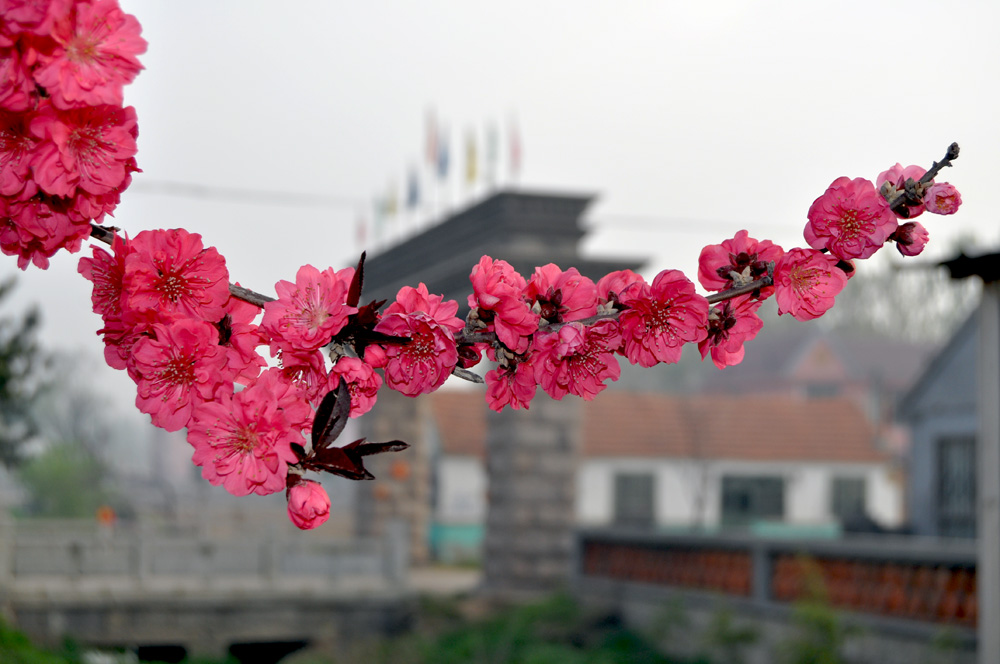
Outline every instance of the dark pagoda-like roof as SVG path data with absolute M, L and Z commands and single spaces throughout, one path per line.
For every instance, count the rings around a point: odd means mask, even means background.
M 609 272 L 622 269 L 638 269 L 644 259 L 628 258 L 583 258 L 578 251 L 585 231 L 580 220 L 595 196 L 584 195 L 515 191 L 500 191 L 452 215 L 438 224 L 366 261 L 364 299 L 393 299 L 401 287 L 424 282 L 431 293 L 443 294 L 445 298 L 458 300 L 463 312 L 467 310 L 466 297 L 472 290 L 468 275 L 484 254 L 507 261 L 527 279 L 537 266 L 553 262 L 565 269 L 572 266 L 595 281 Z

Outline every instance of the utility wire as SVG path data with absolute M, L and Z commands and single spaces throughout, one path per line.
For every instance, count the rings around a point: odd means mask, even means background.
M 639 230 L 646 232 L 687 233 L 703 234 L 707 231 L 733 234 L 741 227 L 742 222 L 736 221 L 694 219 L 690 218 L 664 217 L 653 215 L 629 214 L 610 214 L 584 220 L 583 227 L 590 231 L 602 231 L 622 229 Z M 795 231 L 798 227 L 767 222 L 753 224 L 753 228 L 765 228 L 777 232 Z
M 354 210 L 367 204 L 364 199 L 345 196 L 324 195 L 301 192 L 286 192 L 270 190 L 248 189 L 214 186 L 168 181 L 154 181 L 138 179 L 128 188 L 130 192 L 155 195 L 267 205 L 307 207 L 347 208 Z

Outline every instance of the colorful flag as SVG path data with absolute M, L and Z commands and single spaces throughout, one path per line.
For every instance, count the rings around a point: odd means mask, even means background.
M 466 181 L 468 185 L 474 184 L 477 178 L 478 173 L 477 171 L 478 165 L 476 144 L 474 131 L 469 130 L 466 135 Z
M 396 183 L 394 182 L 389 185 L 388 191 L 384 200 L 384 209 L 387 217 L 393 217 L 397 214 L 398 208 L 398 199 Z
M 498 133 L 496 124 L 491 122 L 487 127 L 485 151 L 485 175 L 487 183 L 491 186 L 496 183 L 496 179 L 498 156 Z
M 509 167 L 511 178 L 516 180 L 520 173 L 522 158 L 522 149 L 520 137 L 516 121 L 511 121 L 509 137 L 510 144 L 509 151 Z
M 408 209 L 416 208 L 420 202 L 420 185 L 416 168 L 410 168 L 407 185 L 406 205 Z
M 442 180 L 447 178 L 449 170 L 449 150 L 447 132 L 442 132 L 438 137 L 437 172 L 438 178 Z
M 356 220 L 356 243 L 359 249 L 363 249 L 366 245 L 367 235 L 367 221 L 364 215 L 359 213 Z
M 438 130 L 436 118 L 433 111 L 429 110 L 427 113 L 425 129 L 426 137 L 425 155 L 427 165 L 434 169 L 437 162 L 439 149 L 438 142 Z
M 372 239 L 374 244 L 379 244 L 382 239 L 384 230 L 385 212 L 385 205 L 382 196 L 375 196 L 372 201 L 373 225 L 373 237 Z

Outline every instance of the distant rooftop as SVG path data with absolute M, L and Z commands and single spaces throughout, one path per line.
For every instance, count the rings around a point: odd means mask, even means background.
M 824 330 L 818 326 L 805 324 L 778 330 L 765 330 L 756 338 L 747 342 L 745 358 L 741 364 L 718 371 L 710 372 L 702 387 L 709 392 L 744 393 L 761 386 L 774 387 L 812 382 L 877 383 L 882 388 L 898 393 L 907 390 L 918 377 L 939 345 L 931 343 L 917 343 L 874 337 L 854 337 Z
M 853 400 L 843 398 L 810 399 L 787 397 L 679 396 L 673 395 L 606 391 L 584 405 L 583 458 L 604 457 L 661 457 L 772 461 L 882 462 L 889 456 L 876 448 L 876 431 Z M 427 395 L 444 454 L 484 457 L 487 416 L 484 394 L 481 390 L 441 391 Z
M 581 223 L 582 216 L 594 199 L 593 195 L 518 191 L 497 192 L 382 253 L 370 257 L 366 263 L 364 299 L 394 299 L 400 287 L 425 283 L 429 291 L 460 302 L 460 311 L 467 311 L 466 298 L 471 291 L 470 272 L 484 254 L 507 261 L 527 279 L 536 267 L 554 262 L 562 268 L 576 267 L 582 274 L 595 280 L 612 271 L 623 269 L 638 269 L 645 259 L 633 257 L 585 258 L 579 253 L 579 245 L 586 232 Z

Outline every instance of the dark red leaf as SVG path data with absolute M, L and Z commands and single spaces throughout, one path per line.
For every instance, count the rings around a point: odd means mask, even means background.
M 363 273 L 364 263 L 366 256 L 366 251 L 362 253 L 352 280 L 346 300 L 346 304 L 352 307 L 356 307 L 359 303 L 363 285 Z
M 350 410 L 350 394 L 346 383 L 342 377 L 337 388 L 325 395 L 316 412 L 312 429 L 312 442 L 314 453 L 330 446 L 343 430 L 346 425 Z
M 381 453 L 403 451 L 411 446 L 407 443 L 397 440 L 385 442 L 369 442 L 362 438 L 343 447 L 344 451 L 351 451 L 362 457 Z
M 341 448 L 333 447 L 321 451 L 305 464 L 308 469 L 319 470 L 350 479 L 357 480 L 374 479 L 373 475 L 364 467 L 360 456 L 349 453 Z
M 378 310 L 384 305 L 387 300 L 382 300 L 378 301 L 374 300 L 368 304 L 360 307 L 355 317 L 358 324 L 365 327 L 374 325 L 378 319 Z

